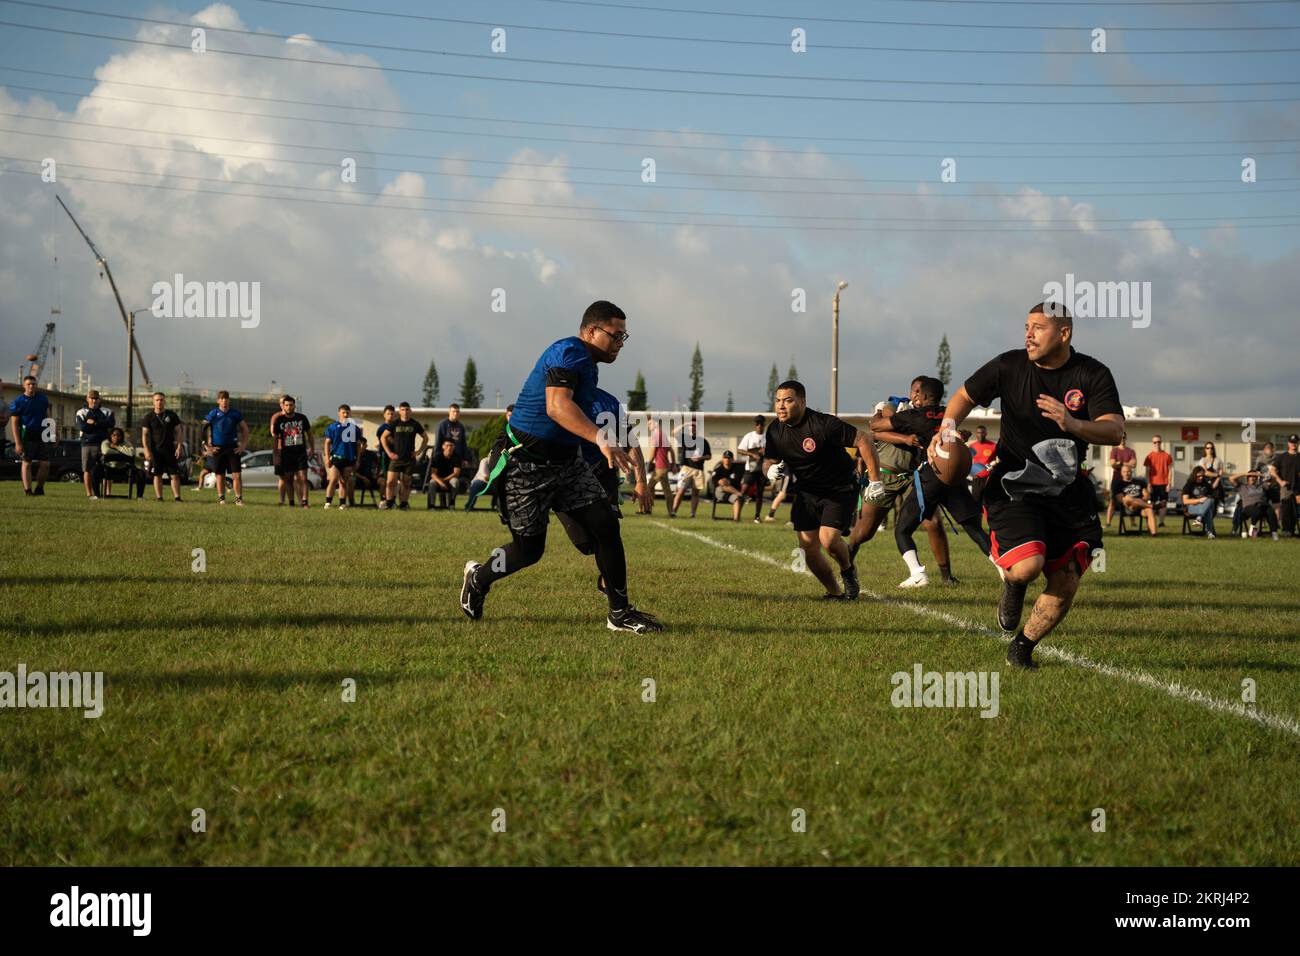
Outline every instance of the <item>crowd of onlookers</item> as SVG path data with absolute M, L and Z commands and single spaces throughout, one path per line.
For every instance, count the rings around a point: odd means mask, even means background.
M 1170 510 L 1184 515 L 1184 529 L 1204 534 L 1207 539 L 1216 539 L 1216 517 L 1222 511 L 1231 523 L 1232 534 L 1256 538 L 1263 527 L 1277 541 L 1279 528 L 1294 537 L 1297 530 L 1297 499 L 1300 495 L 1300 435 L 1288 435 L 1287 452 L 1278 454 L 1272 442 L 1266 442 L 1250 468 L 1244 471 L 1232 471 L 1218 455 L 1214 442 L 1205 442 L 1202 456 L 1193 466 L 1182 487 L 1171 487 L 1173 461 L 1158 435 L 1152 438 L 1152 448 L 1142 462 L 1143 476 L 1138 475 L 1135 451 L 1127 446 L 1127 436 L 1109 454 L 1111 473 L 1106 523 L 1109 528 L 1118 513 L 1122 528 L 1126 518 L 1139 518 L 1146 524 L 1148 535 L 1155 536 Z
M 499 503 L 491 472 L 506 444 L 503 435 L 491 453 L 478 456 L 471 450 L 458 405 L 453 404 L 431 439 L 406 402 L 385 407 L 372 447 L 343 404 L 322 436 L 322 453 L 318 455 L 312 427 L 291 396 L 284 395 L 269 427 L 281 504 L 309 506 L 309 468 L 324 470 L 325 508 L 353 506 L 369 492 L 379 509 L 408 509 L 412 490 L 423 490 L 429 508 L 455 509 L 459 495 L 468 495 L 463 508 L 472 511 L 488 489 L 492 507 Z M 1180 487 L 1172 484 L 1174 461 L 1157 434 L 1140 466 L 1126 436 L 1110 452 L 1106 524 L 1140 522 L 1153 537 L 1170 512 L 1183 516 L 1184 529 L 1215 539 L 1220 515 L 1230 521 L 1233 535 L 1256 537 L 1263 528 L 1276 540 L 1279 531 L 1297 534 L 1297 500 L 1300 496 L 1300 436 L 1292 433 L 1282 454 L 1266 441 L 1250 468 L 1236 472 L 1220 458 L 1211 441 Z M 751 429 L 713 465 L 713 449 L 692 418 L 672 433 L 652 419 L 644 476 L 652 494 L 643 512 L 653 513 L 655 490 L 661 490 L 669 518 L 677 517 L 684 502 L 694 518 L 703 499 L 728 508 L 732 521 L 741 521 L 745 503 L 753 502 L 753 523 L 774 522 L 792 482 L 779 463 L 763 470 L 766 416 L 756 415 Z M 163 500 L 164 480 L 170 479 L 173 500 L 180 500 L 182 479 L 190 464 L 182 421 L 157 391 L 133 441 L 92 388 L 75 420 L 81 435 L 82 474 L 87 497 L 94 500 L 120 483 L 140 498 L 151 480 L 157 500 Z M 233 486 L 236 505 L 242 504 L 241 462 L 250 440 L 248 424 L 223 390 L 204 419 L 198 488 L 213 474 L 219 501 L 225 503 L 227 483 Z M 30 375 L 23 381 L 23 393 L 8 407 L 10 432 L 22 464 L 24 492 L 41 496 L 48 471 L 49 403 Z M 981 425 L 967 440 L 972 454 L 971 490 L 978 501 L 997 446 Z

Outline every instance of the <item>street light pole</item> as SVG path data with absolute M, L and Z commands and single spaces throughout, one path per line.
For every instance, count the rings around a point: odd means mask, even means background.
M 838 348 L 840 292 L 848 286 L 847 281 L 839 281 L 833 299 L 833 321 L 830 400 L 830 413 L 836 416 L 838 408 Z
M 136 353 L 136 349 L 134 341 L 134 329 L 135 315 L 142 311 L 149 311 L 145 306 L 127 312 L 128 350 L 128 368 L 126 402 L 126 430 L 129 438 L 133 422 L 134 360 Z

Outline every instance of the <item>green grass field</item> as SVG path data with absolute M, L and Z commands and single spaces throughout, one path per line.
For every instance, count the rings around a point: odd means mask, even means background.
M 1159 540 L 1107 536 L 1107 571 L 1087 576 L 1075 609 L 1050 642 L 1081 661 L 1043 655 L 1037 674 L 1011 673 L 992 627 L 998 578 L 969 541 L 955 539 L 953 564 L 962 586 L 895 595 L 904 570 L 887 533 L 858 556 L 866 596 L 855 604 L 821 604 L 814 579 L 788 571 L 795 535 L 779 526 L 677 519 L 626 517 L 632 600 L 670 624 L 667 634 L 640 637 L 607 631 L 592 560 L 575 553 L 556 521 L 544 562 L 493 589 L 482 622 L 467 622 L 457 607 L 462 564 L 506 540 L 494 513 L 322 511 L 274 508 L 273 492 L 253 492 L 243 510 L 187 488 L 189 503 L 86 502 L 77 486 L 52 486 L 44 499 L 23 499 L 16 482 L 5 482 L 0 510 L 0 599 L 5 609 L 2 669 L 105 671 L 105 713 L 97 720 L 69 710 L 0 710 L 0 864 L 203 864 L 1292 864 L 1300 863 L 1300 654 L 1300 595 L 1294 587 L 1300 540 L 1181 539 L 1172 521 Z M 920 663 L 927 670 L 1000 672 L 1000 713 L 986 720 L 974 709 L 894 708 L 890 676 Z M 1243 678 L 1257 684 L 1253 716 L 1241 705 Z M 207 572 L 192 572 L 192 548 L 206 550 Z M 192 832 L 192 809 L 205 809 L 207 832 Z M 1094 807 L 1106 810 L 1106 832 L 1093 832 Z M 794 809 L 806 811 L 806 833 L 792 830 Z M 356 702 L 342 700 L 344 679 L 356 680 Z M 646 677 L 656 683 L 655 702 L 642 701 Z M 505 810 L 505 833 L 492 830 L 495 809 Z

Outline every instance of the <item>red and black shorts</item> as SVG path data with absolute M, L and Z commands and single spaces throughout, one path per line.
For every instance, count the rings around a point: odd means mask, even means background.
M 1081 574 L 1087 570 L 1095 550 L 1102 547 L 1102 528 L 1097 514 L 1093 489 L 1087 479 L 1080 479 L 1055 498 L 1032 493 L 1017 501 L 1008 500 L 999 482 L 990 481 L 986 489 L 984 504 L 991 532 L 992 556 L 996 564 L 1005 569 L 1028 557 L 1041 554 L 1045 559 L 1043 574 L 1051 574 L 1073 561 Z

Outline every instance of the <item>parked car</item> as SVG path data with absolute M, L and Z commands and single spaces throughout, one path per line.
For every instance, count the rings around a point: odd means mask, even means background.
M 274 473 L 273 453 L 270 449 L 266 450 L 246 452 L 241 461 L 243 486 L 249 488 L 278 488 L 278 476 Z M 309 461 L 308 480 L 310 486 L 314 491 L 325 487 L 324 473 L 318 454 Z M 205 480 L 205 484 L 208 488 L 215 486 L 215 475 L 209 475 Z
M 74 439 L 64 439 L 49 448 L 49 462 L 48 481 L 79 481 L 81 477 L 80 443 Z M 21 462 L 12 441 L 5 440 L 3 456 L 0 460 L 0 480 L 21 480 Z

